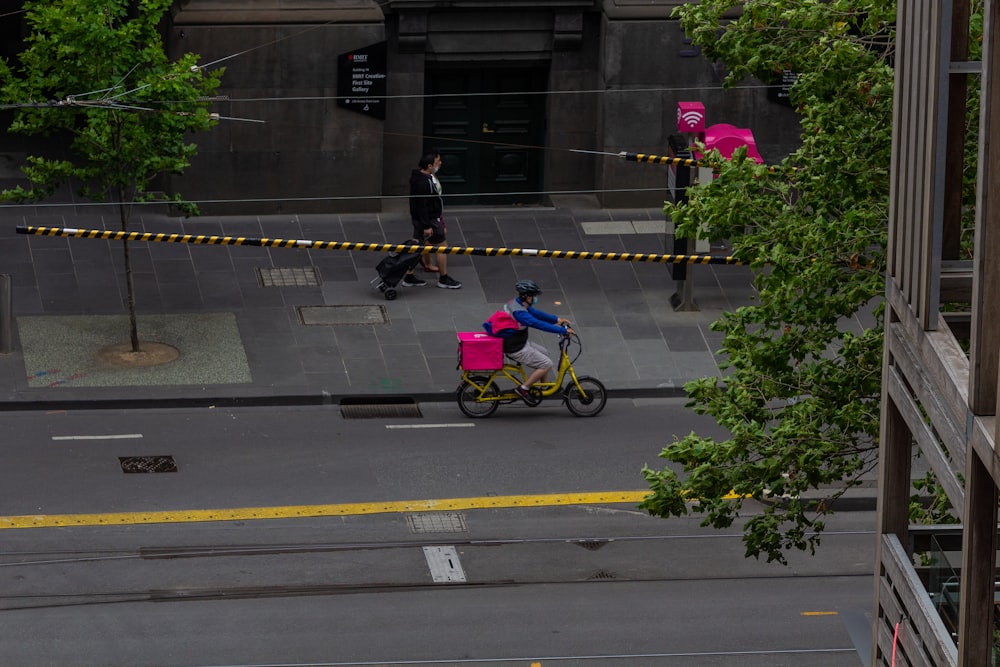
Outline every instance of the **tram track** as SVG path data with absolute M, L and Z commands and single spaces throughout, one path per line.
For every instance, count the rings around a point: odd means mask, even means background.
M 825 579 L 871 577 L 871 568 L 848 563 L 821 571 L 772 567 L 691 567 L 678 561 L 686 554 L 686 562 L 698 562 L 701 550 L 718 551 L 713 544 L 728 536 L 621 536 L 443 540 L 429 539 L 383 542 L 252 544 L 248 545 L 201 545 L 142 547 L 132 550 L 68 550 L 5 552 L 0 563 L 0 613 L 29 609 L 137 603 L 156 603 L 359 595 L 447 589 L 477 589 L 502 587 L 715 582 L 757 580 Z M 454 547 L 471 573 L 467 581 L 442 583 L 431 581 L 420 550 L 446 544 Z M 860 530 L 825 535 L 828 540 L 864 538 L 871 534 Z M 691 544 L 699 545 L 692 556 Z

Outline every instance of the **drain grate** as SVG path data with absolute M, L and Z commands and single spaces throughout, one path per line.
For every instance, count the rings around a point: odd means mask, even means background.
M 595 551 L 601 548 L 609 543 L 609 540 L 581 540 L 573 542 L 587 550 L 591 551 Z
M 321 279 L 318 268 L 314 267 L 258 267 L 257 272 L 258 282 L 261 287 L 308 287 L 321 285 Z
M 341 400 L 339 406 L 342 417 L 346 419 L 406 418 L 418 418 L 422 417 L 419 407 L 414 399 L 406 398 L 388 398 L 382 399 L 360 398 L 355 399 L 347 398 Z
M 611 572 L 607 570 L 602 569 L 597 571 L 588 578 L 588 580 L 611 580 L 616 579 L 616 576 Z
M 380 305 L 329 305 L 327 306 L 301 306 L 297 308 L 298 318 L 301 324 L 306 325 L 368 325 L 387 324 L 389 320 L 384 307 Z
M 176 464 L 172 456 L 131 456 L 127 457 L 118 457 L 122 469 L 124 473 L 156 473 L 177 472 Z
M 467 532 L 464 516 L 459 513 L 441 512 L 406 515 L 406 519 L 411 533 L 454 533 Z

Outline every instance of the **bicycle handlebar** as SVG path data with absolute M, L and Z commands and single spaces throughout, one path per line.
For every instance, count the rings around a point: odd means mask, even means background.
M 575 357 L 578 358 L 582 352 L 582 344 L 577 333 L 573 332 L 567 332 L 560 335 L 559 344 L 559 348 L 561 352 L 567 352 L 570 345 L 574 342 L 579 346 L 580 350 Z M 571 360 L 575 362 L 575 359 Z

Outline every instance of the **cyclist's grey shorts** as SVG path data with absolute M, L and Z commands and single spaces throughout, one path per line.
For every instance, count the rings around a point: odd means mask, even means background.
M 520 350 L 506 355 L 523 365 L 535 369 L 543 368 L 547 369 L 551 369 L 553 364 L 545 348 L 531 341 L 527 341 L 524 347 Z

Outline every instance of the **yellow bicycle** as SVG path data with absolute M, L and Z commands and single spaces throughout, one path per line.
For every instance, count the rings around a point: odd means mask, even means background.
M 606 405 L 607 395 L 604 385 L 596 378 L 576 375 L 572 363 L 582 354 L 582 346 L 577 334 L 567 334 L 560 337 L 559 348 L 560 352 L 557 374 L 553 382 L 537 382 L 530 388 L 536 406 L 547 398 L 560 397 L 572 414 L 582 417 L 593 417 L 600 413 Z M 478 418 L 491 416 L 501 404 L 523 401 L 513 389 L 522 384 L 527 376 L 522 366 L 505 358 L 503 368 L 489 372 L 463 370 L 461 383 L 457 391 L 457 402 L 462 412 L 469 417 Z M 569 350 L 575 347 L 577 352 L 571 361 Z M 568 376 L 569 382 L 564 385 Z

